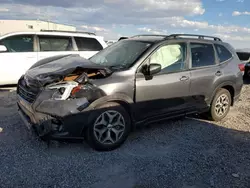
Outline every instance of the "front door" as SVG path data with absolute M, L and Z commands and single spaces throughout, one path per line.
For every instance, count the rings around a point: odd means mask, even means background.
M 149 117 L 165 115 L 172 115 L 185 112 L 189 108 L 189 103 L 190 73 L 187 69 L 187 48 L 186 43 L 179 43 L 177 44 L 170 44 L 159 47 L 153 54 L 146 62 L 147 66 L 153 63 L 161 64 L 162 70 L 157 74 L 152 76 L 151 79 L 147 79 L 143 73 L 139 70 L 136 76 L 136 93 L 135 97 L 136 103 L 136 109 L 137 113 L 136 117 L 139 121 Z
M 0 66 L 1 64 L 0 73 L 0 85 L 13 84 L 17 84 L 18 80 L 33 64 L 37 62 L 37 52 L 34 51 L 34 36 L 32 35 L 17 35 L 13 36 L 10 36 L 1 40 L 0 45 L 4 45 L 7 49 L 7 51 L 5 52 L 0 52 Z

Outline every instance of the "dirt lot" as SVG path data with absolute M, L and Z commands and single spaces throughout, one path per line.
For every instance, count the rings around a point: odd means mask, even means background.
M 34 135 L 30 134 L 18 116 L 15 101 L 15 92 L 4 91 L 0 91 L 0 187 L 6 188 L 17 187 L 23 187 L 27 188 L 32 187 L 49 187 L 53 188 L 64 187 L 80 187 L 85 188 L 89 187 L 114 188 L 156 187 L 187 188 L 219 187 L 221 188 L 238 187 L 236 188 L 250 187 L 250 85 L 246 84 L 243 89 L 240 101 L 236 105 L 231 111 L 227 118 L 222 122 L 216 123 L 190 118 L 172 121 L 142 129 L 132 133 L 127 142 L 120 148 L 112 152 L 108 152 L 102 153 L 91 150 L 86 144 L 78 143 L 62 143 L 58 144 L 54 143 L 48 148 L 46 144 L 38 140 Z

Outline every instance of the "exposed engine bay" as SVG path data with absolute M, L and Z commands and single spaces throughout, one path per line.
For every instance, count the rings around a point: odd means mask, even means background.
M 91 82 L 91 80 L 104 78 L 109 75 L 104 71 L 102 70 L 86 69 L 78 69 L 68 75 L 64 76 L 62 80 L 58 82 L 47 85 L 46 88 L 51 89 L 57 89 L 57 92 L 53 95 L 53 99 L 58 100 L 63 100 L 86 97 L 89 102 L 90 102 L 104 95 L 104 93 Z
M 32 67 L 27 71 L 24 77 L 24 82 L 28 85 L 30 89 L 35 88 L 43 88 L 46 90 L 51 90 L 56 91 L 52 97 L 53 100 L 68 100 L 76 98 L 86 97 L 88 100 L 90 102 L 104 95 L 103 91 L 102 91 L 92 83 L 92 80 L 100 79 L 105 78 L 111 75 L 112 71 L 107 67 L 93 63 L 88 60 L 83 58 L 78 55 L 70 55 L 64 56 L 53 57 L 52 62 L 50 57 L 47 61 L 43 60 Z
M 103 70 L 87 69 L 79 69 L 75 70 L 75 71 L 71 73 L 66 76 L 64 76 L 63 81 L 76 81 L 80 83 L 85 82 L 86 82 L 90 79 L 98 79 L 106 77 L 108 74 Z

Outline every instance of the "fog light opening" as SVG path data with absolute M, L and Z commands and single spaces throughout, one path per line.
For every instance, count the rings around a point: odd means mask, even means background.
M 60 132 L 63 130 L 62 122 L 60 120 L 56 119 L 52 119 L 52 124 L 54 125 L 52 125 L 54 130 Z
M 61 132 L 63 131 L 63 126 L 61 125 L 58 126 L 58 131 Z

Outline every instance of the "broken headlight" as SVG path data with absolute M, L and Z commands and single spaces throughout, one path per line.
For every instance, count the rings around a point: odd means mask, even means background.
M 47 89 L 51 90 L 55 90 L 57 91 L 53 94 L 52 99 L 57 100 L 64 100 L 68 99 L 71 94 L 72 90 L 79 85 L 77 82 L 73 81 L 66 81 L 64 82 L 56 83 L 48 85 L 46 88 Z

